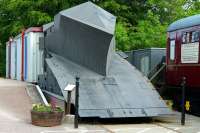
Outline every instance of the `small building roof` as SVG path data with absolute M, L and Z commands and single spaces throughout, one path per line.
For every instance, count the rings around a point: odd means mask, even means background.
M 200 14 L 198 14 L 196 15 L 184 18 L 174 22 L 168 27 L 167 31 L 169 32 L 174 31 L 180 29 L 186 28 L 198 25 L 200 25 Z
M 44 24 L 43 27 L 43 32 L 48 30 L 48 29 L 54 25 L 54 22 L 49 22 L 51 23 Z
M 31 27 L 27 29 L 26 28 L 25 33 L 34 32 L 43 32 L 43 28 L 41 27 Z

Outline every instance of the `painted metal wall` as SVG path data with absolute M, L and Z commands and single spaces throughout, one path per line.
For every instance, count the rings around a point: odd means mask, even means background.
M 24 40 L 24 47 L 23 52 L 24 50 L 24 56 L 23 54 L 24 58 L 23 56 L 24 60 L 24 63 L 23 61 L 24 68 L 23 66 L 24 70 L 22 71 L 24 71 L 23 75 L 24 74 L 23 76 L 25 81 L 28 81 L 27 78 L 28 73 L 27 75 L 28 71 L 28 65 L 27 67 L 28 63 L 28 35 L 25 35 Z
M 128 56 L 129 56 L 127 60 L 139 70 L 146 76 L 148 76 L 149 73 L 153 70 L 154 70 L 154 68 L 162 62 L 163 62 L 164 57 L 165 59 L 166 49 L 164 48 L 147 48 L 149 49 L 144 49 L 136 50 L 125 52 Z
M 27 32 L 29 33 L 25 33 L 24 48 L 24 80 L 28 82 L 37 82 L 38 78 L 37 80 L 39 74 L 43 74 L 43 51 L 39 49 L 39 38 L 42 37 L 43 37 L 43 33 L 37 32 Z
M 180 86 L 181 81 L 182 83 L 182 78 L 185 77 L 187 78 L 187 86 L 191 88 L 195 88 L 195 89 L 200 87 L 199 78 L 200 80 L 200 58 L 199 54 L 200 50 L 200 25 L 195 25 L 190 27 L 173 31 L 168 32 L 167 47 L 167 52 L 166 57 L 167 55 L 166 62 L 167 63 L 166 70 L 166 81 L 167 85 L 174 86 Z M 197 32 L 196 37 L 194 33 Z
M 21 65 L 22 61 L 21 60 L 22 56 L 21 43 L 21 34 L 15 38 L 16 43 L 17 55 L 17 59 L 16 63 L 17 61 L 17 65 L 16 68 L 17 66 L 16 72 L 16 76 L 17 74 L 16 78 L 17 80 L 21 80 Z
M 48 30 L 44 40 L 46 52 L 45 64 L 46 70 L 39 83 L 41 88 L 48 92 L 62 96 L 67 100 L 67 94 L 63 89 L 69 84 L 73 84 L 76 76 L 80 77 L 79 117 L 119 118 L 124 117 L 147 117 L 156 116 L 164 114 L 169 114 L 169 110 L 152 85 L 146 77 L 145 77 L 136 69 L 115 52 L 115 35 L 114 37 L 115 22 L 116 18 L 112 15 L 99 7 L 90 2 L 87 2 L 72 8 L 62 11 L 56 15 L 53 26 L 49 28 L 50 32 Z M 74 103 L 73 98 L 71 103 Z
M 6 78 L 9 78 L 9 42 L 7 42 L 6 45 Z
M 10 69 L 11 73 L 11 79 L 16 79 L 16 60 L 17 62 L 16 55 L 16 51 L 17 53 L 16 48 L 16 41 L 13 40 L 11 43 L 11 65 L 10 63 L 11 66 L 10 67 L 11 71 Z
M 39 49 L 39 38 L 42 37 L 43 37 L 43 33 L 40 27 L 34 27 L 26 30 L 25 33 L 24 38 L 22 34 L 20 34 L 13 39 L 7 43 L 6 50 L 6 77 L 9 78 L 13 79 L 22 80 L 29 82 L 37 82 L 38 80 L 38 75 L 43 74 L 43 50 Z

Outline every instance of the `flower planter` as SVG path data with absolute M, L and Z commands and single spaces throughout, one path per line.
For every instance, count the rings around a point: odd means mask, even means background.
M 32 124 L 37 126 L 48 127 L 54 126 L 61 125 L 63 117 L 63 112 L 38 112 L 31 110 L 31 116 Z

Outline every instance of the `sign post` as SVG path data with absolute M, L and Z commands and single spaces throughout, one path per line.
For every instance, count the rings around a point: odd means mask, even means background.
M 74 128 L 78 128 L 78 116 L 79 112 L 78 114 L 79 106 L 79 79 L 81 78 L 77 77 L 76 78 L 76 89 L 75 94 L 76 92 L 75 96 L 76 94 L 75 101 L 75 117 L 74 124 Z
M 64 90 L 68 92 L 67 97 L 67 109 L 66 114 L 70 114 L 71 106 L 71 93 L 74 89 L 75 87 L 76 86 L 72 84 L 68 84 Z

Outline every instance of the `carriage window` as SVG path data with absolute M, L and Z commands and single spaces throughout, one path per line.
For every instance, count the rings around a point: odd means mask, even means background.
M 189 43 L 190 41 L 190 32 L 187 32 L 186 35 L 186 43 Z
M 170 43 L 170 60 L 174 60 L 175 58 L 175 40 L 171 40 Z
M 198 42 L 199 40 L 199 32 L 197 31 L 193 32 L 192 33 L 192 42 Z
M 169 35 L 169 37 L 171 40 L 175 38 L 176 34 L 176 32 L 170 32 Z
M 182 43 L 186 43 L 187 42 L 186 39 L 187 33 L 184 33 L 182 37 Z
M 182 42 L 183 44 L 188 43 L 198 42 L 199 40 L 199 31 L 195 31 L 191 32 L 187 32 L 183 33 L 182 38 Z

